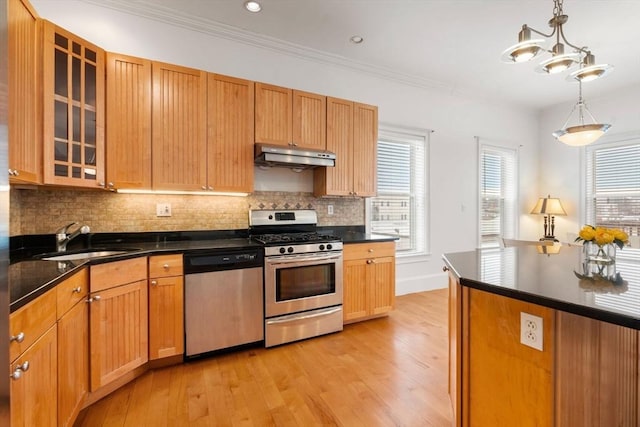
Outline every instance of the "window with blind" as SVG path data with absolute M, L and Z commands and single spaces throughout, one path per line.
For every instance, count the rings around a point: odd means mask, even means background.
M 516 233 L 517 167 L 517 150 L 481 144 L 479 151 L 480 191 L 479 200 L 479 215 L 480 247 L 493 247 L 498 246 L 500 237 L 514 238 Z
M 640 139 L 635 139 L 586 147 L 585 165 L 586 177 L 585 192 L 585 222 L 592 225 L 623 229 L 632 239 L 637 240 L 640 235 Z M 618 257 L 634 257 L 640 259 L 640 249 L 627 247 L 618 252 Z
M 377 197 L 368 199 L 368 232 L 397 237 L 396 248 L 398 256 L 427 254 L 427 175 L 426 171 L 427 157 L 428 132 L 407 133 L 380 129 L 377 147 Z

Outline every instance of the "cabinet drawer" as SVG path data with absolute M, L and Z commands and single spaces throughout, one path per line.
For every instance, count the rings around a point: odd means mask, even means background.
M 79 301 L 86 297 L 88 293 L 88 269 L 85 268 L 56 286 L 57 300 L 57 318 L 61 317 Z
M 161 255 L 149 257 L 149 277 L 152 278 L 166 277 L 183 275 L 183 259 L 182 254 L 172 254 L 170 255 Z
M 10 315 L 9 326 L 10 338 L 10 359 L 12 362 L 52 326 L 56 321 L 56 289 L 52 289 Z
M 113 287 L 138 281 L 147 279 L 147 257 L 141 257 L 132 259 L 113 262 L 92 266 L 90 268 L 90 292 L 94 292 Z
M 378 242 L 374 243 L 369 243 L 347 244 L 344 245 L 343 256 L 345 260 L 350 260 L 368 258 L 395 256 L 395 242 Z

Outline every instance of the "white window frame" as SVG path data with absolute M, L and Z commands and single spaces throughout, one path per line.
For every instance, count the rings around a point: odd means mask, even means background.
M 424 181 L 423 186 L 424 190 L 422 196 L 424 205 L 423 210 L 424 214 L 422 218 L 412 218 L 420 223 L 412 223 L 411 227 L 412 231 L 416 229 L 423 230 L 415 237 L 422 240 L 418 244 L 422 246 L 422 250 L 403 251 L 399 249 L 396 253 L 397 263 L 414 262 L 418 262 L 429 258 L 430 252 L 430 201 L 429 156 L 430 140 L 431 130 L 417 128 L 405 127 L 381 123 L 379 126 L 378 137 L 378 141 L 383 140 L 383 141 L 414 142 L 418 140 L 424 141 L 424 160 L 423 158 L 424 169 L 422 173 Z M 366 232 L 372 233 L 371 221 L 374 198 L 367 198 L 365 206 Z
M 499 237 L 514 238 L 518 235 L 519 179 L 519 150 L 516 148 L 485 143 L 476 136 L 476 141 L 478 144 L 478 216 L 477 248 L 484 248 L 499 247 Z M 483 243 L 482 230 L 482 225 L 481 225 L 483 209 L 482 199 L 483 195 L 483 156 L 485 152 L 490 152 L 506 156 L 512 156 L 513 160 L 512 189 L 509 190 L 512 194 L 511 200 L 505 200 L 501 214 L 501 232 L 495 242 Z M 511 211 L 511 217 L 506 217 L 504 210 Z M 505 198 L 504 193 L 500 197 Z M 506 228 L 507 234 L 503 233 Z
M 600 149 L 607 149 L 631 145 L 640 145 L 640 132 L 636 131 L 634 132 L 626 133 L 604 137 L 597 143 L 584 147 L 581 153 L 581 201 L 582 211 L 580 216 L 581 220 L 581 224 L 587 224 L 598 225 L 591 223 L 595 222 L 595 211 L 592 205 L 593 197 L 593 188 L 590 188 L 590 183 L 593 183 L 593 178 L 589 176 L 590 168 L 588 163 L 592 158 L 593 153 Z M 640 260 L 640 250 L 636 248 L 625 248 L 617 253 L 617 258 L 627 258 L 636 260 Z

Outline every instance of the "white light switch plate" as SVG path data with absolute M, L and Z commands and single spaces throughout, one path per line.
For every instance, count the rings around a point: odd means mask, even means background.
M 167 203 L 158 203 L 156 206 L 156 213 L 157 217 L 170 217 L 172 216 L 171 209 L 171 204 Z

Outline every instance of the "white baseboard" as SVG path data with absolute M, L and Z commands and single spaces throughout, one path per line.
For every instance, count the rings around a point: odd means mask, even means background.
M 448 287 L 448 275 L 445 273 L 436 273 L 438 274 L 433 274 L 400 279 L 396 278 L 396 295 L 401 295 L 444 288 Z

